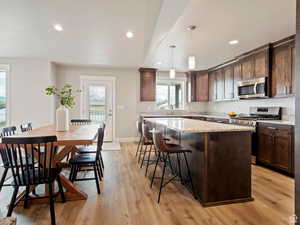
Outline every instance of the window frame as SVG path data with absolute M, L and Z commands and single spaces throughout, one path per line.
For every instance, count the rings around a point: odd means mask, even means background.
M 4 126 L 9 126 L 11 121 L 11 115 L 10 110 L 11 106 L 10 101 L 10 69 L 9 65 L 4 64 L 0 64 L 0 71 L 5 72 L 6 74 L 5 81 L 6 79 L 5 83 L 6 87 L 5 85 L 6 92 L 5 90 L 6 104 L 6 125 Z M 2 127 L 0 124 L 0 128 Z
M 186 78 L 182 78 L 170 79 L 159 79 L 159 77 L 156 81 L 156 86 L 161 84 L 165 84 L 169 85 L 174 84 L 180 84 L 181 86 L 182 91 L 181 95 L 182 101 L 182 106 L 179 108 L 174 108 L 173 110 L 184 110 L 186 106 L 186 90 L 187 80 Z M 155 102 L 155 106 L 157 110 L 171 110 L 173 109 L 167 108 L 169 109 L 162 109 L 158 107 L 157 102 Z M 168 88 L 168 106 L 171 106 L 169 105 L 170 99 L 170 88 Z

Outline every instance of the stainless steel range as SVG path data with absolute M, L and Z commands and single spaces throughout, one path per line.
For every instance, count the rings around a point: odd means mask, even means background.
M 236 124 L 240 125 L 251 126 L 255 127 L 258 120 L 281 120 L 281 107 L 250 107 L 249 114 L 250 115 L 241 115 L 241 114 L 238 116 L 230 119 L 229 123 Z

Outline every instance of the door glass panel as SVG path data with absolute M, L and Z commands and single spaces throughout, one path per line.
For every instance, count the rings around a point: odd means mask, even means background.
M 89 97 L 88 95 L 89 101 L 89 119 L 90 119 L 95 122 L 102 122 L 106 121 L 106 113 L 107 109 L 106 102 L 106 88 L 105 86 L 97 85 L 90 85 L 89 88 Z

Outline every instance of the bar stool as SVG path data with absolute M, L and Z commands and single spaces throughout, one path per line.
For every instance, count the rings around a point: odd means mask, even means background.
M 156 153 L 156 149 L 152 147 L 154 147 L 154 145 L 153 138 L 151 133 L 150 130 L 151 129 L 149 124 L 147 123 L 143 123 L 142 126 L 142 132 L 143 136 L 142 141 L 142 146 L 145 146 L 143 150 L 142 148 L 140 151 L 140 156 L 143 155 L 140 168 L 142 168 L 145 161 L 147 164 L 145 175 L 147 175 L 147 173 L 149 165 L 150 157 L 151 153 Z M 145 158 L 147 154 L 148 152 L 148 158 Z M 148 150 L 148 145 L 151 148 L 149 149 Z M 154 161 L 153 162 L 154 164 Z
M 160 184 L 160 188 L 158 196 L 158 204 L 160 201 L 160 199 L 162 188 L 169 183 L 174 180 L 178 177 L 180 178 L 181 184 L 185 184 L 190 183 L 193 193 L 193 194 L 196 199 L 196 196 L 190 171 L 189 165 L 187 160 L 186 153 L 191 153 L 192 151 L 188 149 L 185 149 L 179 145 L 171 144 L 167 144 L 161 132 L 157 131 L 152 132 L 153 136 L 153 140 L 155 147 L 156 148 L 158 152 L 158 156 L 156 160 L 155 168 L 153 173 L 150 187 L 152 188 L 154 178 L 161 179 Z M 166 167 L 168 161 L 172 166 L 171 162 L 170 155 L 176 155 L 177 161 L 177 170 L 173 177 L 170 179 L 165 183 L 164 184 L 164 179 Z M 185 183 L 184 182 L 181 169 L 182 169 L 180 159 L 180 155 L 183 155 L 186 166 L 188 178 L 188 181 Z M 163 162 L 163 167 L 162 176 L 160 177 L 155 177 L 157 166 L 159 162 Z
M 143 121 L 139 120 L 137 121 L 136 122 L 137 131 L 138 131 L 140 137 L 137 148 L 135 156 L 136 158 L 140 152 L 141 148 L 142 140 L 143 137 L 142 132 L 142 122 Z

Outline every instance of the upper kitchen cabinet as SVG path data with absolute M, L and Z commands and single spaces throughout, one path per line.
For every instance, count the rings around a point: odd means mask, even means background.
M 156 95 L 156 72 L 157 70 L 153 68 L 141 68 L 139 69 L 140 75 L 140 101 L 155 101 Z
M 186 73 L 187 77 L 187 90 L 188 102 L 199 102 L 208 101 L 209 97 L 208 84 L 208 75 L 207 71 L 191 71 Z
M 224 97 L 226 100 L 229 99 L 233 99 L 234 97 L 234 70 L 233 72 L 234 67 L 231 65 L 230 65 L 224 68 Z
M 248 80 L 253 79 L 254 75 L 254 59 L 252 55 L 249 56 L 244 58 L 240 60 L 241 62 L 241 72 L 242 80 Z
M 241 76 L 242 80 L 249 80 L 257 78 L 266 77 L 270 76 L 269 75 L 270 59 L 270 46 L 269 44 L 264 46 L 247 53 L 244 54 L 238 57 L 239 60 L 241 65 Z
M 217 92 L 216 79 L 216 75 L 215 71 L 211 71 L 208 76 L 209 82 L 209 101 L 215 101 L 217 98 Z
M 217 91 L 216 96 L 216 100 L 223 100 L 225 96 L 225 82 L 224 75 L 224 71 L 221 67 L 221 69 L 219 69 L 215 71 L 216 81 L 216 87 Z
M 190 71 L 186 73 L 187 79 L 187 101 L 190 102 L 195 102 L 197 101 L 196 94 L 196 84 L 197 72 L 195 71 Z
M 238 82 L 242 79 L 241 76 L 241 63 L 238 62 L 233 65 L 233 70 L 234 86 L 234 98 L 237 99 L 238 99 L 238 86 L 237 82 Z
M 271 93 L 272 97 L 280 97 L 289 95 L 295 93 L 295 74 L 294 70 L 295 66 L 294 64 L 295 56 L 294 40 L 292 37 L 279 41 L 273 44 L 272 55 L 272 70 Z
M 208 72 L 206 71 L 199 71 L 197 75 L 196 76 L 196 101 L 199 102 L 204 102 L 209 100 L 209 95 L 208 76 Z

